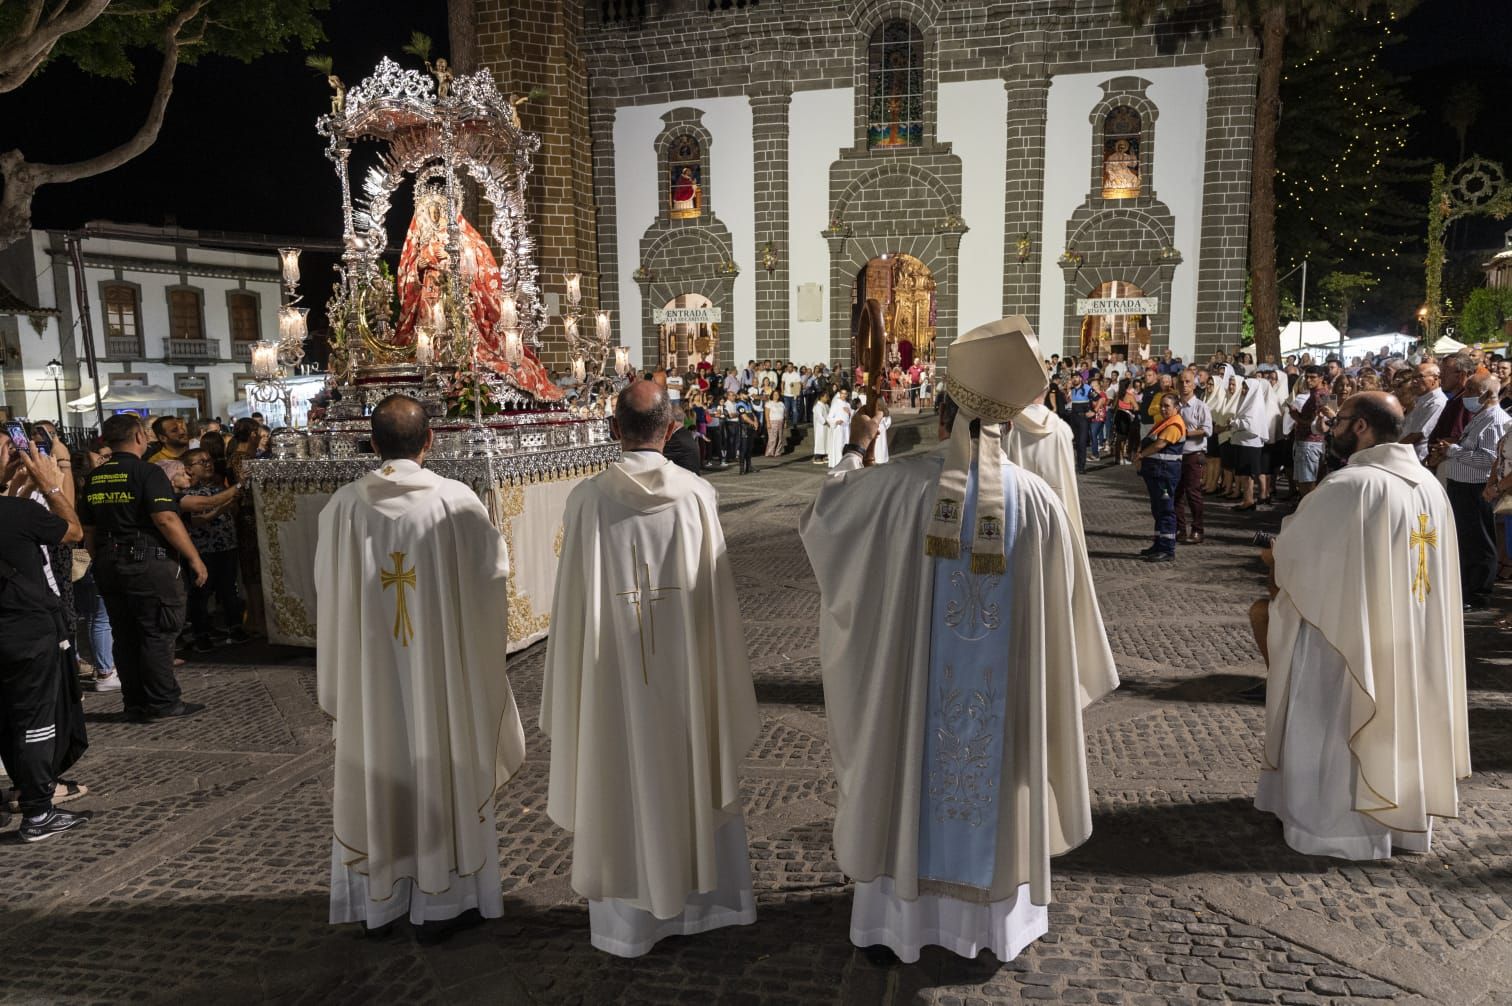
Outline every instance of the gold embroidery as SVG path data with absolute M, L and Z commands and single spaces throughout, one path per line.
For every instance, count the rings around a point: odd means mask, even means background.
M 1429 516 L 1425 514 L 1418 515 L 1419 530 L 1411 532 L 1409 548 L 1418 548 L 1416 570 L 1411 585 L 1412 594 L 1419 603 L 1424 603 L 1431 592 L 1431 585 L 1428 572 L 1427 554 L 1429 548 L 1438 548 L 1438 534 L 1436 530 L 1430 531 L 1428 527 Z
M 393 634 L 407 648 L 415 634 L 407 606 L 405 587 L 416 588 L 417 579 L 415 566 L 411 565 L 408 571 L 404 569 L 405 552 L 393 552 L 390 556 L 394 566 L 393 570 L 380 570 L 380 579 L 384 590 L 395 586 L 397 595 L 396 610 Z
M 564 542 L 565 534 L 565 526 L 560 524 L 554 536 L 553 549 L 555 555 L 560 558 Z
M 640 643 L 643 683 L 649 683 L 646 661 L 647 653 L 643 614 L 649 617 L 651 628 L 651 641 L 650 654 L 655 654 L 655 643 L 654 603 L 666 599 L 660 594 L 680 590 L 680 587 L 657 587 L 650 584 L 649 565 L 641 563 L 638 557 L 638 546 L 632 543 L 632 562 L 636 578 L 635 586 L 628 590 L 619 592 L 617 596 L 626 597 L 635 610 Z
M 999 402 L 966 387 L 947 375 L 946 382 L 946 390 L 950 400 L 971 414 L 993 423 L 1010 422 L 1022 411 L 1022 407 L 1012 406 Z
M 261 586 L 270 606 L 269 629 L 276 625 L 278 630 L 286 636 L 314 642 L 317 633 L 302 599 L 285 589 L 284 562 L 279 524 L 293 522 L 297 511 L 295 490 L 288 486 L 257 483 L 254 494 L 262 555 L 267 560 Z

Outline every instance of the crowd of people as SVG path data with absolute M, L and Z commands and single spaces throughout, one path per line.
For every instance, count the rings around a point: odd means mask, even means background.
M 866 404 L 865 372 L 824 364 L 802 367 L 792 361 L 750 360 L 745 367 L 719 370 L 704 360 L 682 374 L 664 369 L 649 371 L 643 376 L 663 388 L 696 447 L 696 452 L 669 444 L 668 456 L 694 473 L 738 466 L 740 475 L 757 472 L 753 457 L 777 458 L 793 452 L 804 438 L 804 427 L 812 425 L 813 463 L 835 467 L 849 436 L 849 424 L 856 410 Z M 882 398 L 875 404 L 885 430 L 876 447 L 878 459 L 886 462 L 888 454 L 885 432 L 891 425 L 889 404 L 928 405 L 932 400 L 933 364 L 916 358 L 906 369 L 899 363 L 882 376 Z
M 1052 382 L 1046 402 L 1072 429 L 1078 471 L 1085 471 L 1088 458 L 1106 458 L 1111 464 L 1137 464 L 1148 489 L 1155 526 L 1154 542 L 1141 554 L 1150 562 L 1174 561 L 1178 543 L 1201 544 L 1206 506 L 1214 502 L 1238 512 L 1291 508 L 1346 462 L 1337 450 L 1337 426 L 1344 404 L 1363 392 L 1385 392 L 1405 415 L 1399 442 L 1409 445 L 1446 488 L 1454 513 L 1465 604 L 1470 611 L 1487 607 L 1496 580 L 1512 575 L 1512 445 L 1507 435 L 1512 424 L 1512 360 L 1473 348 L 1439 357 L 1426 351 L 1403 357 L 1385 349 L 1344 363 L 1336 354 L 1317 359 L 1306 353 L 1256 362 L 1250 353 L 1214 354 L 1206 364 L 1187 364 L 1167 351 L 1160 359 L 1131 364 L 1116 353 L 1106 358 L 1050 359 Z
M 247 459 L 267 456 L 270 431 L 259 414 L 236 421 L 229 434 L 218 420 L 187 421 L 174 415 L 146 419 L 127 412 L 107 419 L 96 436 L 71 444 L 52 423 L 14 424 L 18 434 L 0 440 L 0 487 L 10 519 L 0 520 L 0 596 L 7 612 L 19 613 L 0 633 L 0 653 L 12 642 L 0 687 L 0 753 L 13 786 L 0 803 L 0 819 L 19 811 L 23 841 L 39 841 L 88 821 L 56 806 L 88 794 L 87 786 L 64 776 L 87 744 L 80 702 L 83 691 L 122 693 L 125 720 L 130 724 L 169 721 L 198 714 L 205 706 L 183 700 L 175 671 L 187 654 L 209 654 L 220 646 L 247 642 L 263 625 L 255 521 L 241 472 Z M 65 737 L 43 758 L 38 741 Z

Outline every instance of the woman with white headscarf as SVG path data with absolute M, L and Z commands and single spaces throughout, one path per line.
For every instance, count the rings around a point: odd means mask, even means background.
M 1241 511 L 1254 510 L 1257 504 L 1255 492 L 1256 482 L 1263 477 L 1262 452 L 1270 434 L 1273 408 L 1272 389 L 1268 381 L 1255 376 L 1244 380 L 1242 392 L 1230 424 L 1232 444 L 1234 448 L 1234 471 L 1242 498 L 1241 504 L 1234 509 Z
M 1206 401 L 1214 420 L 1214 430 L 1209 439 L 1207 455 L 1208 459 L 1203 488 L 1204 494 L 1211 494 L 1219 491 L 1223 481 L 1223 449 L 1229 440 L 1228 425 L 1232 417 L 1232 407 L 1237 400 L 1231 385 L 1236 376 L 1232 366 L 1225 364 L 1212 371 L 1210 394 Z

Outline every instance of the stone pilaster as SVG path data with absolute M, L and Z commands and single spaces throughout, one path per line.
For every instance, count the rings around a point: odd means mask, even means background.
M 592 168 L 593 190 L 596 207 L 596 238 L 599 274 L 599 304 L 610 312 L 619 345 L 631 345 L 638 320 L 624 318 L 619 296 L 614 136 L 615 109 L 611 103 L 603 101 L 591 101 L 589 113 L 589 127 L 592 149 Z
M 753 133 L 755 200 L 755 248 L 752 260 L 755 270 L 755 353 L 757 359 L 786 359 L 790 352 L 789 326 L 788 197 L 790 189 L 788 176 L 790 92 L 784 84 L 759 87 L 749 95 L 753 113 Z
M 1003 315 L 1023 314 L 1037 330 L 1040 324 L 1040 267 L 1046 247 L 1055 243 L 1042 232 L 1047 101 L 1050 82 L 1042 57 L 1012 66 L 1006 79 L 1007 107 L 1004 238 Z M 1030 244 L 1027 260 L 1019 262 L 1019 242 L 1027 234 Z
M 1221 62 L 1208 68 L 1207 128 L 1195 340 L 1195 359 L 1204 360 L 1212 353 L 1239 344 L 1248 259 L 1250 183 L 1256 77 L 1253 51 L 1245 51 L 1232 62 Z

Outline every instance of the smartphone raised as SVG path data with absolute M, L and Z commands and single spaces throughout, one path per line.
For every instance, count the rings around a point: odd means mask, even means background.
M 46 427 L 39 423 L 34 425 L 32 429 L 33 441 L 40 454 L 51 456 L 53 452 L 53 439 L 47 431 Z
M 6 420 L 5 427 L 5 432 L 10 437 L 13 449 L 30 453 L 32 449 L 32 442 L 26 431 L 25 421 L 18 419 Z

